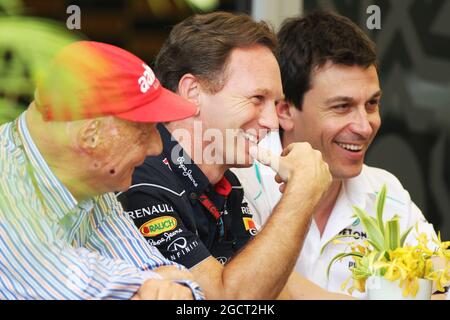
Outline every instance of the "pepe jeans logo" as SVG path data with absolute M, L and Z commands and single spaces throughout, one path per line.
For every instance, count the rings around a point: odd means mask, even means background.
M 138 79 L 138 82 L 140 86 L 140 89 L 142 93 L 146 93 L 153 84 L 155 82 L 156 78 L 153 72 L 148 65 L 144 64 L 142 66 L 144 67 L 145 71 L 144 71 L 142 76 Z
M 170 231 L 176 228 L 177 224 L 177 220 L 175 218 L 168 216 L 163 216 L 149 221 L 142 225 L 139 230 L 145 237 L 154 237 L 168 231 Z
M 164 232 L 164 233 L 161 238 L 156 240 L 152 239 L 151 238 L 147 240 L 148 243 L 153 246 L 158 246 L 164 243 L 168 243 L 170 241 L 176 236 L 182 233 L 184 231 L 181 229 L 177 229 L 170 232 Z
M 185 164 L 184 164 L 186 160 L 185 159 L 184 157 L 179 157 L 178 156 L 177 161 L 179 165 L 178 167 L 182 170 L 183 170 L 183 176 L 188 177 L 195 187 L 198 187 L 198 184 L 192 175 L 192 170 L 188 170 Z

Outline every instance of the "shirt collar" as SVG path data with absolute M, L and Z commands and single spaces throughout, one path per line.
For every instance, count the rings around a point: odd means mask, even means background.
M 344 180 L 328 221 L 327 226 L 321 240 L 322 246 L 344 229 L 356 223 L 356 225 L 358 220 L 354 215 L 352 207 L 355 206 L 364 210 L 372 206 L 375 195 L 371 186 L 367 183 L 364 172 L 364 166 L 359 176 L 353 178 Z
M 168 162 L 171 169 L 182 182 L 189 195 L 191 193 L 201 194 L 205 192 L 210 183 L 208 179 L 200 169 L 193 161 L 163 124 L 158 124 L 157 128 L 161 136 L 163 147 L 163 156 Z
M 79 203 L 62 183 L 53 173 L 35 144 L 31 136 L 26 123 L 26 111 L 17 119 L 16 123 L 17 131 L 26 157 L 36 178 L 37 186 L 42 194 L 47 213 L 56 215 L 56 220 L 61 220 L 78 206 L 81 208 L 86 209 L 92 208 L 93 204 L 92 200 L 83 201 Z
M 369 197 L 373 201 L 376 197 L 376 192 L 373 188 L 367 181 L 364 174 L 366 167 L 364 164 L 361 173 L 356 177 L 345 180 L 343 184 L 343 188 L 347 198 L 351 205 L 356 206 L 363 209 L 366 207 L 366 201 Z
M 280 132 L 278 130 L 274 130 L 270 132 L 260 141 L 259 146 L 269 150 L 273 153 L 278 155 L 281 154 L 282 150 L 283 150 L 281 140 Z

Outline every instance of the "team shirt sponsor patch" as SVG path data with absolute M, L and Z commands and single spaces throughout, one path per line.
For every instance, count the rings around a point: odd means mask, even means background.
M 254 222 L 252 218 L 246 217 L 243 218 L 245 228 L 251 235 L 255 235 L 257 232 L 257 230 Z
M 197 240 L 191 241 L 187 241 L 187 239 L 183 237 L 179 237 L 169 244 L 167 248 L 168 252 L 170 252 L 168 258 L 173 261 L 177 261 L 182 257 L 189 254 L 191 252 L 199 246 L 199 242 Z
M 141 208 L 131 211 L 126 211 L 126 212 L 133 220 L 156 214 L 169 213 L 174 213 L 174 211 L 173 207 L 167 204 L 159 204 L 155 205 Z
M 244 221 L 245 229 L 248 231 L 252 229 L 256 229 L 256 227 L 253 220 L 251 219 L 253 218 L 244 217 L 243 219 Z
M 228 259 L 227 257 L 221 256 L 216 258 L 222 265 L 225 265 L 227 263 Z
M 167 216 L 163 216 L 151 220 L 143 224 L 139 229 L 142 234 L 146 237 L 154 237 L 166 232 L 170 231 L 176 228 L 177 224 L 177 220 L 173 217 Z
M 252 217 L 253 216 L 249 208 L 246 203 L 242 203 L 245 205 L 241 206 L 241 211 L 243 216 L 243 220 L 246 231 L 247 231 L 253 236 L 257 234 L 257 229 Z

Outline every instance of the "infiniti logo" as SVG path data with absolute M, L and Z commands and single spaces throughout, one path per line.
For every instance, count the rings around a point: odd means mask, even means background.
M 227 263 L 228 259 L 225 257 L 222 256 L 220 257 L 215 258 L 223 265 L 225 265 Z
M 179 250 L 185 249 L 187 246 L 187 240 L 183 237 L 179 237 L 181 238 L 178 238 L 168 245 L 168 250 L 172 252 L 175 252 Z

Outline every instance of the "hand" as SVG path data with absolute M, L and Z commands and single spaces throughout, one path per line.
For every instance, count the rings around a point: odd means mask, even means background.
M 145 281 L 136 294 L 132 298 L 132 300 L 193 300 L 193 295 L 191 289 L 187 287 L 180 284 L 176 283 L 171 280 L 159 279 L 150 279 Z
M 153 270 L 153 271 L 159 274 L 164 279 L 150 279 L 145 282 L 144 283 L 132 300 L 192 300 L 193 298 L 192 291 L 187 287 L 174 282 L 177 280 L 189 280 L 193 281 L 194 279 L 193 275 L 188 270 L 180 270 L 174 266 L 163 266 Z
M 163 266 L 152 270 L 157 273 L 165 279 L 168 280 L 189 280 L 194 281 L 194 277 L 193 277 L 192 273 L 187 270 L 181 270 L 179 269 L 175 266 Z
M 276 180 L 279 183 L 285 183 L 280 186 L 280 191 L 284 192 L 285 188 L 291 185 L 295 185 L 295 190 L 302 190 L 307 191 L 310 196 L 316 195 L 317 201 L 331 184 L 332 178 L 327 163 L 323 161 L 321 153 L 311 147 L 310 143 L 293 143 L 284 149 L 281 156 L 275 155 L 268 150 L 260 147 L 254 148 L 250 150 L 253 157 L 263 164 L 269 166 L 277 173 Z

